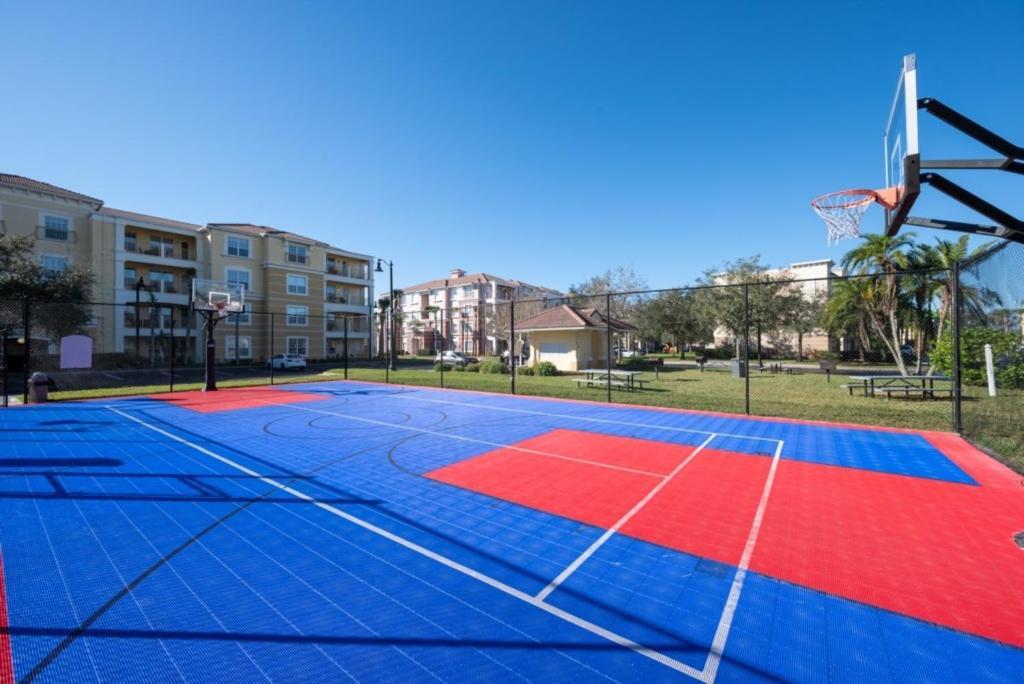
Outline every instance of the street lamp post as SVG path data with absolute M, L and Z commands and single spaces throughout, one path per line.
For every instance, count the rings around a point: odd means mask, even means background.
M 393 261 L 378 258 L 375 272 L 383 273 L 383 264 L 388 263 L 389 281 L 389 313 L 390 317 L 388 337 L 389 341 L 388 368 L 392 371 L 396 370 L 395 337 L 395 292 L 393 282 Z

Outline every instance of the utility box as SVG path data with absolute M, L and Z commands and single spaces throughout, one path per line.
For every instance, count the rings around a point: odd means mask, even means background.
M 52 382 L 46 374 L 38 371 L 31 375 L 28 381 L 28 397 L 30 403 L 45 403 L 48 399 L 48 392 Z
M 742 359 L 732 359 L 731 366 L 732 376 L 736 378 L 743 378 L 747 377 L 747 362 Z

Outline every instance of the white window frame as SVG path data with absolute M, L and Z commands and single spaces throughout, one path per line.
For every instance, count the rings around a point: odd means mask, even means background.
M 290 296 L 309 296 L 309 279 L 307 275 L 292 273 L 286 273 L 286 293 Z M 297 278 L 302 280 L 304 284 L 303 285 L 302 292 L 294 291 L 292 289 L 292 285 L 290 281 L 291 278 Z
M 39 226 L 43 228 L 43 232 L 42 239 L 51 240 L 61 242 L 70 242 L 74 227 L 74 221 L 72 216 L 46 211 L 39 211 Z M 67 222 L 65 237 L 61 238 L 47 236 L 46 231 L 46 218 L 58 219 Z
M 307 327 L 309 324 L 309 307 L 300 305 L 286 305 L 286 325 L 296 327 Z M 302 310 L 301 314 L 293 310 Z M 301 323 L 296 321 L 301 317 L 302 321 Z
M 286 336 L 286 354 L 293 356 L 300 356 L 307 359 L 309 355 L 309 336 Z M 292 340 L 302 340 L 305 348 L 304 352 L 300 353 L 292 350 Z
M 64 255 L 48 253 L 42 253 L 40 256 L 40 264 L 45 270 L 59 272 L 67 271 L 71 264 L 70 258 L 68 255 Z M 63 260 L 64 264 L 62 269 L 47 269 L 45 263 L 47 258 L 52 259 L 58 259 Z
M 285 261 L 288 263 L 297 263 L 307 265 L 310 263 L 311 251 L 309 246 L 297 243 L 286 243 L 285 250 Z M 303 250 L 303 257 L 301 260 L 292 258 L 291 248 Z
M 175 249 L 177 241 L 175 238 L 161 235 L 149 235 L 149 243 L 150 247 L 159 246 L 159 252 L 158 256 L 162 258 L 175 258 Z
M 225 255 L 238 258 L 251 258 L 251 240 L 246 237 L 228 234 L 226 237 L 225 244 Z M 234 254 L 230 253 L 232 248 L 231 243 L 233 240 L 244 244 L 244 254 L 241 253 L 236 245 L 236 252 L 240 252 Z
M 241 267 L 231 266 L 226 266 L 224 272 L 224 278 L 225 282 L 230 283 L 232 282 L 229 275 L 232 270 L 241 273 L 245 273 L 247 280 L 245 288 L 247 294 L 251 292 L 252 278 L 252 274 L 250 269 Z
M 240 335 L 236 338 L 243 341 L 242 345 L 239 349 L 237 358 L 242 359 L 252 359 L 252 340 L 251 336 L 245 335 Z M 228 334 L 225 338 L 225 360 L 231 360 L 235 358 L 235 350 L 236 336 Z

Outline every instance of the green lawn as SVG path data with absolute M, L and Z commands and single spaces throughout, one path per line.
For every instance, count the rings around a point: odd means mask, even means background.
M 750 379 L 750 407 L 753 415 L 855 423 L 943 431 L 952 430 L 951 401 L 942 399 L 929 401 L 874 398 L 851 396 L 839 386 L 847 379 L 842 374 L 827 382 L 825 376 L 816 373 L 771 375 L 754 373 Z M 728 373 L 666 367 L 655 381 L 654 372 L 643 373 L 644 390 L 633 392 L 612 389 L 612 401 L 631 404 L 735 413 L 744 413 L 744 382 Z M 1005 390 L 993 400 L 974 388 L 966 388 L 963 409 L 964 434 L 997 453 L 1017 469 L 1024 473 L 1024 441 L 1021 437 L 1019 417 L 1024 415 L 1024 392 Z M 578 388 L 572 376 L 521 376 L 517 378 L 517 394 L 606 402 L 607 388 Z M 510 378 L 506 375 L 459 372 L 444 372 L 444 387 L 510 393 Z M 428 361 L 414 365 L 405 362 L 398 370 L 387 374 L 391 383 L 440 387 L 441 374 L 432 370 Z M 50 396 L 57 400 L 166 392 L 167 385 L 162 386 L 55 392 Z M 275 376 L 276 384 L 340 379 L 343 371 L 336 369 L 322 373 Z M 349 379 L 385 382 L 385 370 L 380 367 L 352 367 Z M 219 382 L 220 387 L 266 385 L 265 378 Z M 198 382 L 175 387 L 181 390 L 202 388 Z

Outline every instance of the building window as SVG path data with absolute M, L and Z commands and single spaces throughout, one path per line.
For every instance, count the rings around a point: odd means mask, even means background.
M 287 354 L 305 357 L 308 356 L 308 337 L 292 337 L 290 336 L 286 338 Z
M 241 237 L 228 235 L 227 240 L 227 255 L 246 258 L 250 258 L 250 243 L 249 239 Z
M 308 316 L 309 308 L 306 306 L 301 306 L 289 305 L 286 308 L 287 319 L 286 317 L 286 324 L 290 326 L 304 326 L 308 325 Z
M 287 244 L 287 262 L 294 263 L 307 264 L 309 259 L 309 250 L 307 246 L 294 244 Z
M 123 285 L 125 289 L 134 289 L 137 281 L 137 273 L 135 268 L 131 267 L 125 267 L 124 272 Z
M 287 282 L 287 293 L 291 295 L 297 295 L 304 296 L 308 294 L 308 277 L 300 275 L 289 274 L 286 276 Z
M 58 273 L 67 269 L 68 263 L 68 259 L 66 256 L 42 255 L 41 264 L 44 270 L 50 273 Z
M 155 292 L 170 293 L 177 293 L 178 291 L 175 285 L 175 278 L 173 273 L 158 271 L 150 271 L 149 278 L 149 286 Z
M 541 353 L 548 354 L 564 354 L 568 352 L 567 345 L 566 343 L 555 343 L 540 343 L 540 349 Z
M 238 325 L 247 326 L 251 324 L 251 313 L 247 311 L 243 313 L 229 313 L 226 323 L 231 326 Z
M 130 252 L 137 252 L 137 234 L 133 231 L 125 231 L 124 246 L 125 251 Z
M 230 360 L 235 358 L 248 359 L 252 358 L 251 336 L 238 336 L 230 335 L 225 337 L 225 357 Z M 237 349 L 237 358 L 236 355 L 236 347 Z
M 225 279 L 230 287 L 243 287 L 248 292 L 250 289 L 250 273 L 247 269 L 227 268 L 225 272 Z
M 69 239 L 70 227 L 70 221 L 67 217 L 62 217 L 46 215 L 43 219 L 43 234 L 44 238 L 54 240 L 61 240 L 65 241 Z
M 149 248 L 147 253 L 155 256 L 168 257 L 174 257 L 174 241 L 170 238 L 151 236 L 149 239 Z
M 190 259 L 189 253 L 190 251 L 190 246 L 188 242 L 182 241 L 180 245 L 181 252 L 179 257 L 184 260 Z

